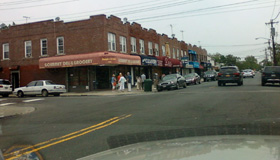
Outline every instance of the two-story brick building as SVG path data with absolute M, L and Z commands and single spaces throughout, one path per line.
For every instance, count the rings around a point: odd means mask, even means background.
M 178 72 L 185 73 L 193 72 L 195 66 L 189 64 L 189 60 L 200 64 L 207 61 L 207 51 L 192 45 L 179 41 L 175 38 L 170 38 L 165 34 L 160 35 L 155 30 L 142 28 L 140 24 L 134 23 L 124 22 L 119 18 L 114 16 L 106 17 L 106 15 L 91 16 L 89 19 L 72 22 L 55 21 L 49 20 L 12 26 L 7 29 L 0 30 L 0 48 L 2 52 L 0 66 L 0 78 L 10 79 L 14 87 L 24 86 L 29 82 L 33 80 L 46 79 L 52 80 L 57 83 L 66 84 L 68 91 L 89 91 L 95 89 L 102 89 L 110 87 L 109 79 L 112 74 L 131 72 L 134 84 L 135 77 L 145 73 L 149 79 L 154 73 L 165 74 Z M 181 59 L 185 59 L 182 65 Z

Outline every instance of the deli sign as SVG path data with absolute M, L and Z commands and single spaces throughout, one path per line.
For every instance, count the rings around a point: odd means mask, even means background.
M 86 60 L 82 60 L 68 61 L 52 62 L 44 63 L 44 67 L 42 68 L 46 68 L 61 67 L 69 67 L 76 66 L 91 65 L 93 64 L 93 60 L 91 59 L 84 59 Z

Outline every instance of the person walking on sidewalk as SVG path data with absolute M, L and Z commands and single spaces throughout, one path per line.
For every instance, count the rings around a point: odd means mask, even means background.
M 117 86 L 116 90 L 117 89 L 121 88 L 120 87 L 120 85 L 119 81 L 121 77 L 122 74 L 121 71 L 117 77 L 117 82 L 116 80 Z
M 120 73 L 120 77 L 119 81 L 118 81 L 120 86 L 119 91 L 124 91 L 124 87 L 126 80 L 122 74 L 123 73 Z
M 144 80 L 146 80 L 146 76 L 143 72 L 141 76 L 142 85 L 142 89 L 144 89 Z
M 127 72 L 127 82 L 128 92 L 131 92 L 131 82 L 132 78 L 129 72 Z
M 114 73 L 111 78 L 112 90 L 112 91 L 115 90 L 116 84 L 116 78 Z
M 142 81 L 140 76 L 138 76 L 136 77 L 137 81 L 137 90 L 142 90 Z

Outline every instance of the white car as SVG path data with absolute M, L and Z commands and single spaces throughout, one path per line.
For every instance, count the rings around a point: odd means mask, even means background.
M 2 97 L 8 97 L 10 93 L 11 95 L 12 92 L 12 86 L 10 82 L 8 80 L 4 79 L 0 79 L 0 95 L 2 95 Z
M 244 78 L 249 77 L 254 78 L 254 75 L 252 70 L 244 70 L 243 72 L 243 76 Z
M 26 86 L 18 88 L 15 89 L 13 93 L 19 97 L 22 97 L 26 95 L 33 96 L 37 95 L 41 95 L 45 97 L 46 97 L 49 95 L 59 96 L 61 93 L 65 93 L 66 91 L 65 86 L 63 85 L 56 84 L 49 80 L 39 80 L 37 81 L 33 81 L 31 82 Z

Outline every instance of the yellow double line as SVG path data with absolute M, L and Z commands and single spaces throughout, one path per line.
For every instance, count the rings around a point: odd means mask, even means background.
M 127 118 L 131 116 L 131 114 L 129 115 L 124 115 L 117 117 L 112 118 L 95 125 L 79 130 L 63 136 L 56 138 L 51 139 L 34 145 L 29 147 L 24 148 L 13 152 L 4 154 L 5 160 L 12 160 L 27 154 L 38 151 L 51 146 L 76 138 L 89 133 L 106 127 L 118 122 L 119 121 L 123 119 Z

